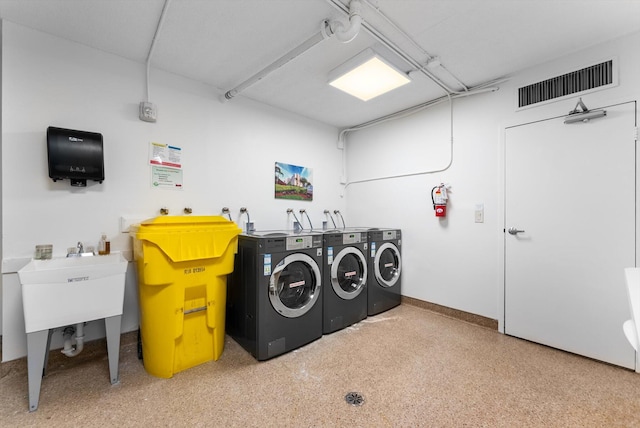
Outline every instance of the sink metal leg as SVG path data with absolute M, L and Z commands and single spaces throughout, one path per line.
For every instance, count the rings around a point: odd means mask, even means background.
M 45 353 L 44 365 L 42 375 L 43 379 L 45 377 L 47 373 L 48 361 L 50 353 L 52 336 L 55 330 L 53 329 L 49 329 L 48 332 L 48 337 L 46 346 Z
M 46 373 L 46 368 L 48 360 L 50 346 L 53 329 L 47 329 L 27 334 L 28 385 L 29 399 L 29 410 L 32 412 L 38 408 L 42 379 Z M 115 384 L 119 382 L 119 359 L 121 327 L 121 323 L 122 315 L 105 318 L 110 378 L 111 384 Z
M 41 384 L 49 349 L 48 346 L 50 338 L 49 329 L 30 333 L 27 333 L 27 346 L 29 397 L 29 411 L 35 411 L 38 407 Z
M 118 365 L 119 361 L 121 320 L 123 316 L 119 315 L 116 316 L 105 318 L 105 322 L 107 341 L 107 346 L 111 384 L 115 384 L 119 382 L 119 369 Z

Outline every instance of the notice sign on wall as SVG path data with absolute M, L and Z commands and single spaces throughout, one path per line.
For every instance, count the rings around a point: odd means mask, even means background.
M 182 149 L 179 147 L 162 144 L 155 142 L 150 142 L 149 159 L 149 163 L 152 165 L 156 165 L 173 168 L 182 169 Z
M 181 190 L 183 186 L 182 155 L 182 150 L 180 147 L 172 146 L 155 142 L 151 142 L 149 148 L 149 163 L 151 166 L 151 185 L 155 188 L 164 188 Z
M 165 188 L 181 190 L 183 187 L 183 171 L 180 169 L 157 166 L 152 166 L 152 187 L 159 188 Z

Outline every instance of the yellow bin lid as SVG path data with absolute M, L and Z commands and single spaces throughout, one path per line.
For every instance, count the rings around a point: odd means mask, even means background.
M 221 257 L 225 253 L 232 242 L 242 231 L 235 223 L 221 216 L 160 216 L 142 222 L 138 225 L 131 228 L 130 234 L 136 239 L 151 242 L 160 248 L 172 261 L 177 262 Z M 236 251 L 235 245 L 232 251 Z

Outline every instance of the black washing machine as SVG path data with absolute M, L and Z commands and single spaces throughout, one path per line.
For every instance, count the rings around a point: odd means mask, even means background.
M 368 244 L 368 235 L 366 231 L 337 230 L 324 232 L 324 257 L 323 276 L 324 282 L 323 299 L 323 333 L 327 334 L 347 327 L 362 320 L 367 317 L 367 284 L 368 268 L 367 264 Z
M 367 292 L 368 300 L 368 315 L 375 315 L 399 305 L 401 301 L 401 271 L 402 267 L 401 250 L 401 229 L 369 229 L 369 255 L 368 259 L 369 275 Z
M 229 275 L 226 314 L 226 332 L 258 360 L 266 360 L 308 344 L 322 336 L 322 233 L 305 232 L 298 234 L 270 231 L 239 235 L 238 252 L 235 258 L 234 271 Z

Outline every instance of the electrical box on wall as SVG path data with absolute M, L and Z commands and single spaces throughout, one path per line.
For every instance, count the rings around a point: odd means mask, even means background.
M 141 102 L 139 106 L 139 116 L 140 120 L 148 122 L 156 122 L 157 118 L 157 108 L 154 103 L 146 102 Z

